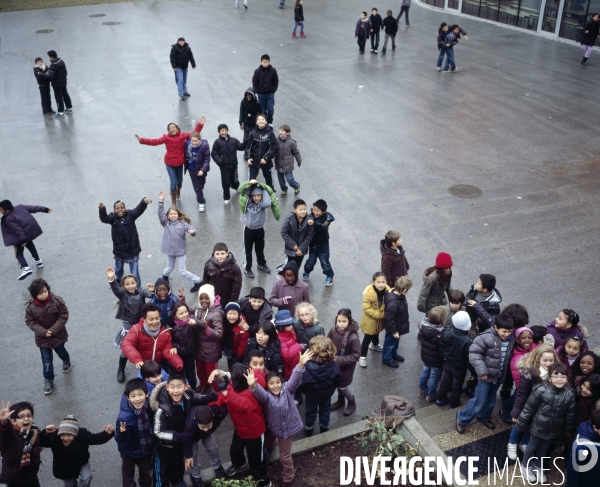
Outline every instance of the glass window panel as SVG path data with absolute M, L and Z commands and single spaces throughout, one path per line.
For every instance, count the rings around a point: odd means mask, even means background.
M 480 4 L 480 0 L 463 0 L 462 5 L 462 13 L 469 15 L 475 16 L 479 16 Z
M 581 34 L 587 20 L 586 15 L 586 11 L 588 7 L 588 0 L 565 0 L 561 24 L 558 36 L 576 41 L 580 40 Z M 591 0 L 589 7 L 591 12 L 600 7 L 600 0 Z
M 499 12 L 499 0 L 482 0 L 481 2 L 480 17 L 490 20 L 497 21 Z
M 500 0 L 500 10 L 498 20 L 501 23 L 512 25 L 517 25 L 519 8 L 519 0 Z
M 518 16 L 518 26 L 530 30 L 537 31 L 539 17 L 541 5 L 541 0 L 521 0 L 519 13 Z
M 542 21 L 541 26 L 541 30 L 545 32 L 552 33 L 556 32 L 557 21 L 557 17 L 559 9 L 560 4 L 560 0 L 546 0 L 544 8 Z
M 451 9 L 458 10 L 459 6 L 459 0 L 448 0 L 448 8 Z

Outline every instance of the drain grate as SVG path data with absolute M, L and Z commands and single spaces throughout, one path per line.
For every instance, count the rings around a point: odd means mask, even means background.
M 51 33 L 55 31 L 52 29 L 43 29 L 41 30 L 37 30 L 36 33 L 44 34 L 49 33 Z
M 448 188 L 448 192 L 453 195 L 462 198 L 476 198 L 482 196 L 483 192 L 481 189 L 475 186 L 463 184 L 457 184 L 459 185 L 454 185 Z
M 104 22 L 103 25 L 107 25 L 111 26 L 114 25 L 118 25 L 121 23 L 119 22 Z
M 93 14 L 88 17 L 94 18 L 103 17 L 106 15 L 104 14 Z

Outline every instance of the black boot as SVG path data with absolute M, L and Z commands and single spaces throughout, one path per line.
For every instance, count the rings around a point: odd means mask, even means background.
M 313 436 L 314 430 L 314 426 L 313 428 L 309 430 L 305 429 L 304 432 L 306 437 L 310 437 Z
M 190 476 L 192 483 L 192 487 L 204 487 L 205 484 L 204 483 L 202 477 L 197 478 L 190 475 Z
M 473 379 L 469 379 L 465 387 L 462 392 L 467 396 L 471 398 L 475 397 L 475 392 L 477 385 L 476 381 Z
M 385 55 L 386 53 L 386 48 L 383 48 L 382 51 L 382 55 Z
M 127 358 L 120 357 L 119 360 L 119 366 L 117 374 L 117 381 L 121 383 L 125 382 L 125 367 L 127 363 Z
M 318 432 L 323 433 L 325 433 L 329 431 L 329 428 L 326 428 L 320 427 L 320 431 Z
M 585 66 L 588 66 L 588 63 L 587 62 L 589 58 L 584 56 L 582 61 L 581 64 Z

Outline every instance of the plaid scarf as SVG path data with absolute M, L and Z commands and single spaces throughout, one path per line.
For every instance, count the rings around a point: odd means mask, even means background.
M 150 424 L 147 413 L 148 409 L 148 401 L 146 400 L 143 406 L 139 410 L 134 408 L 135 413 L 137 417 L 138 429 L 139 440 L 142 452 L 145 454 L 151 453 L 152 437 L 152 432 Z
M 18 427 L 14 427 L 15 430 L 20 437 L 23 438 L 24 443 L 23 452 L 21 458 L 21 462 L 20 466 L 23 467 L 29 466 L 31 462 L 31 452 L 34 444 L 37 438 L 38 430 L 36 426 L 32 424 L 30 429 L 26 430 Z
M 343 356 L 345 355 L 345 351 L 347 344 L 349 335 L 347 327 L 345 331 L 341 331 L 336 324 L 336 330 L 343 336 L 339 351 L 339 356 Z

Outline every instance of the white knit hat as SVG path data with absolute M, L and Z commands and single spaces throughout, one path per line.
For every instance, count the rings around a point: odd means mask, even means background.
M 456 329 L 464 331 L 470 330 L 471 326 L 471 321 L 469 315 L 466 311 L 459 311 L 452 316 L 452 323 Z
M 205 284 L 200 287 L 198 294 L 198 303 L 200 306 L 200 295 L 202 294 L 206 294 L 209 298 L 209 307 L 212 307 L 214 303 L 215 297 L 215 293 L 214 286 L 209 284 Z

